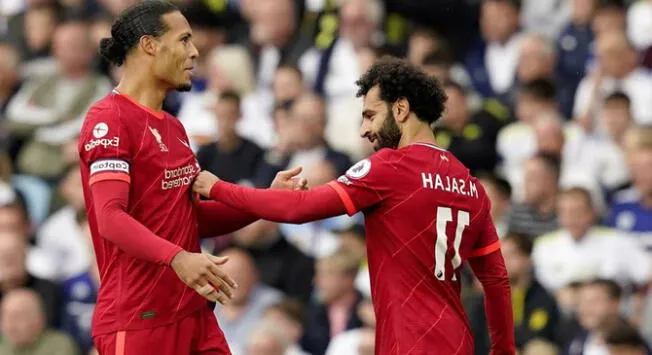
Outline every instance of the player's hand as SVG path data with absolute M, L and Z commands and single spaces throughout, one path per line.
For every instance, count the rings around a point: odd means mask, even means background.
M 302 169 L 301 167 L 294 168 L 296 169 L 282 171 L 276 174 L 276 176 L 271 185 L 270 188 L 275 189 L 298 190 L 307 190 L 307 181 L 305 178 L 301 178 L 297 176 L 301 173 Z
M 212 186 L 220 180 L 217 176 L 207 171 L 201 171 L 195 179 L 193 186 L 193 191 L 200 194 L 205 197 L 210 197 L 210 193 Z
M 222 265 L 228 261 L 228 257 L 218 257 L 208 254 L 180 251 L 173 259 L 170 265 L 176 273 L 180 280 L 211 302 L 220 302 L 222 305 L 232 298 L 232 289 L 237 288 L 237 283 L 228 275 L 221 271 L 218 265 Z

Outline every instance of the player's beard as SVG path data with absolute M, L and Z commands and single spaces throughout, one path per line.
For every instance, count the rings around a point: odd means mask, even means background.
M 184 83 L 177 86 L 176 91 L 183 92 L 187 92 L 191 91 L 192 87 L 192 83 Z
M 388 109 L 388 111 L 380 131 L 376 134 L 376 138 L 378 143 L 375 147 L 375 151 L 384 148 L 396 149 L 400 141 L 402 134 L 400 129 L 396 122 L 391 109 Z

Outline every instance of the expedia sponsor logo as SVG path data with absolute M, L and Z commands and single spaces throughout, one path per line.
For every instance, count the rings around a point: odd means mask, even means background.
M 167 190 L 180 187 L 189 185 L 193 182 L 194 178 L 198 171 L 198 169 L 195 164 L 189 165 L 191 164 L 173 169 L 164 169 L 164 179 L 160 182 L 162 183 L 161 187 L 163 190 Z
M 116 136 L 112 138 L 107 138 L 95 139 L 91 140 L 84 146 L 85 150 L 85 151 L 89 151 L 96 147 L 101 146 L 105 148 L 110 147 L 118 147 L 119 145 L 119 137 Z
M 102 160 L 96 161 L 91 164 L 90 170 L 92 175 L 96 173 L 109 171 L 118 172 L 123 172 L 129 174 L 129 163 L 125 161 L 121 160 L 113 159 L 108 159 L 106 160 Z

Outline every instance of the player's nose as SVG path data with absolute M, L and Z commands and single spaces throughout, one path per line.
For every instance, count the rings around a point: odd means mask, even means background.
M 198 50 L 194 44 L 193 42 L 191 45 L 191 46 L 189 58 L 193 60 L 194 60 L 197 58 L 199 54 Z

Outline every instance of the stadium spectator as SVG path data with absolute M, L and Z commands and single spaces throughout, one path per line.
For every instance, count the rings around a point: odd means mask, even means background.
M 491 216 L 499 237 L 502 238 L 507 234 L 507 219 L 511 205 L 511 198 L 512 192 L 511 185 L 505 180 L 493 174 L 481 174 L 476 177 L 483 186 L 491 202 Z
M 520 85 L 516 98 L 515 114 L 517 121 L 509 124 L 500 130 L 497 137 L 496 148 L 501 161 L 499 167 L 502 173 L 513 186 L 516 200 L 522 196 L 521 186 L 522 182 L 521 177 L 524 162 L 537 153 L 537 143 L 533 127 L 538 118 L 548 116 L 561 118 L 558 111 L 558 105 L 556 99 L 556 89 L 552 81 L 545 79 L 537 79 Z
M 272 84 L 273 98 L 275 103 L 280 103 L 293 102 L 303 94 L 306 90 L 303 74 L 298 67 L 291 65 L 281 65 L 275 71 Z
M 453 154 L 474 174 L 493 171 L 497 162 L 496 141 L 499 129 L 507 122 L 501 118 L 493 115 L 484 109 L 474 113 L 469 106 L 468 98 L 463 87 L 453 82 L 446 82 L 444 86 L 447 97 L 446 108 L 441 121 L 435 128 L 435 136 L 439 145 Z
M 516 346 L 522 350 L 526 344 L 534 339 L 544 339 L 551 342 L 556 341 L 556 330 L 560 319 L 560 315 L 554 298 L 539 284 L 534 275 L 531 255 L 533 243 L 529 238 L 516 234 L 509 234 L 501 241 L 502 250 L 510 280 L 512 291 L 512 302 L 514 317 Z M 469 314 L 476 343 L 476 355 L 489 353 L 490 340 L 488 335 L 484 309 L 484 299 L 481 294 L 473 300 L 469 310 Z
M 62 296 L 62 312 L 61 329 L 70 335 L 81 349 L 83 353 L 87 353 L 93 346 L 93 340 L 91 336 L 91 327 L 92 317 L 97 298 L 100 280 L 92 245 L 92 239 L 85 210 L 81 210 L 76 217 L 76 221 L 84 239 L 80 242 L 80 247 L 84 248 L 87 258 L 92 261 L 84 270 L 61 281 L 60 285 Z
M 652 77 L 643 69 L 638 66 L 637 54 L 623 32 L 608 32 L 596 38 L 597 56 L 597 66 L 592 73 L 586 76 L 579 85 L 576 94 L 573 115 L 589 132 L 601 127 L 601 122 L 597 122 L 597 113 L 604 103 L 604 98 L 610 94 L 619 91 L 624 93 L 631 99 L 631 110 L 635 122 L 639 124 L 652 123 L 652 103 L 649 99 L 652 95 Z
M 9 101 L 18 89 L 20 82 L 20 75 L 19 71 L 20 67 L 20 57 L 18 52 L 15 47 L 9 44 L 0 43 L 0 128 L 4 124 L 6 107 Z M 8 138 L 5 136 L 6 132 L 3 129 L 3 132 L 0 136 L 0 141 L 3 141 Z M 6 149 L 10 147 L 2 147 Z
M 419 66 L 423 65 L 424 60 L 428 54 L 434 51 L 441 50 L 442 46 L 447 46 L 447 44 L 443 43 L 443 38 L 437 33 L 428 28 L 422 27 L 412 31 L 408 40 L 408 47 L 406 57 L 408 61 L 414 65 Z
M 538 339 L 536 339 L 526 344 L 522 352 L 523 355 L 556 355 L 560 354 L 558 347 L 553 343 Z
M 652 351 L 640 334 L 637 329 L 627 322 L 618 322 L 618 324 L 610 328 L 604 332 L 603 338 L 610 355 L 648 355 L 652 354 Z
M 253 258 L 258 271 L 259 277 L 262 283 L 277 289 L 289 296 L 297 298 L 305 302 L 309 299 L 312 291 L 312 281 L 314 273 L 314 260 L 303 253 L 293 245 L 281 234 L 278 224 L 269 221 L 259 220 L 235 232 L 233 242 L 237 247 L 245 249 Z
M 622 32 L 626 30 L 626 11 L 625 0 L 598 0 L 598 5 L 596 9 L 592 24 L 592 28 L 597 37 L 600 37 L 602 34 Z
M 533 125 L 539 153 L 553 156 L 561 160 L 560 184 L 564 187 L 579 185 L 588 188 L 596 198 L 603 193 L 603 189 L 607 191 L 614 191 L 626 184 L 629 180 L 628 169 L 624 161 L 624 157 L 619 147 L 607 140 L 601 139 L 591 135 L 584 134 L 581 129 L 574 123 L 564 123 L 553 117 L 542 117 Z M 600 215 L 604 208 L 601 196 L 598 207 Z
M 652 250 L 652 145 L 650 141 L 645 144 L 641 144 L 631 155 L 630 167 L 632 172 L 633 184 L 632 188 L 620 192 L 615 195 L 609 219 L 609 225 L 623 231 L 630 232 L 636 238 L 646 247 L 648 251 Z
M 532 34 L 527 34 L 523 36 L 520 51 L 516 73 L 517 81 L 523 83 L 538 79 L 542 79 L 555 80 L 556 55 L 554 47 L 550 40 L 540 35 Z
M 59 190 L 65 201 L 66 205 L 50 216 L 40 228 L 36 236 L 36 244 L 40 251 L 46 254 L 50 263 L 43 269 L 48 273 L 40 275 L 54 282 L 58 282 L 77 275 L 88 269 L 94 257 L 87 252 L 85 237 L 77 219 L 78 214 L 85 210 L 80 170 L 78 165 L 70 165 L 59 185 Z
M 300 60 L 312 43 L 310 39 L 302 32 L 297 30 L 301 16 L 298 3 L 292 0 L 262 0 L 256 2 L 253 13 L 250 32 L 250 41 L 259 49 L 254 56 L 254 60 L 257 64 L 256 78 L 258 83 L 257 85 L 260 90 L 269 92 L 273 79 L 274 73 L 278 66 L 286 64 L 300 65 Z
M 621 297 L 622 291 L 616 282 L 610 280 L 598 279 L 592 281 L 588 281 L 581 286 L 578 293 L 578 318 L 580 323 L 584 329 L 584 331 L 576 335 L 566 350 L 566 354 L 571 355 L 594 354 L 609 354 L 605 342 L 605 334 L 608 329 L 621 321 L 620 316 Z
M 289 343 L 287 336 L 274 323 L 262 322 L 254 327 L 247 341 L 245 355 L 285 355 L 287 351 Z
M 331 148 L 325 137 L 327 126 L 326 108 L 323 99 L 313 94 L 305 94 L 296 100 L 291 108 L 289 116 L 284 122 L 277 122 L 277 128 L 280 136 L 287 136 L 288 143 L 279 138 L 279 143 L 284 142 L 287 146 L 279 144 L 267 155 L 258 170 L 255 185 L 260 186 L 268 186 L 279 171 L 300 166 L 308 170 L 325 159 L 333 164 L 338 174 L 343 174 L 351 164 L 349 158 L 344 154 Z
M 303 325 L 304 317 L 303 304 L 298 301 L 290 299 L 285 299 L 271 305 L 266 309 L 263 317 L 263 321 L 272 324 L 288 337 L 289 346 L 283 355 L 309 355 L 300 348 L 299 341 L 303 334 Z
M 384 11 L 383 2 L 376 0 L 349 0 L 342 3 L 339 13 L 340 17 L 340 21 L 339 34 L 341 38 L 350 42 L 356 51 L 368 46 L 378 46 L 377 37 L 384 15 Z
M 57 285 L 49 281 L 33 276 L 26 268 L 27 249 L 26 242 L 18 234 L 3 230 L 0 234 L 0 269 L 2 273 L 0 276 L 0 299 L 13 290 L 20 288 L 28 288 L 33 290 L 39 294 L 45 307 L 46 324 L 50 327 L 55 327 L 59 326 L 60 321 L 61 299 L 59 290 Z
M 2 299 L 0 317 L 2 336 L 0 340 L 0 355 L 18 355 L 22 354 L 39 355 L 76 355 L 81 353 L 69 336 L 54 329 L 47 324 L 44 306 L 37 292 L 26 289 L 16 289 L 6 294 Z
M 556 70 L 558 81 L 560 96 L 560 109 L 564 117 L 572 117 L 574 101 L 574 94 L 578 86 L 585 75 L 587 64 L 592 55 L 591 45 L 594 39 L 594 35 L 591 25 L 597 3 L 597 0 L 570 0 L 571 10 L 571 15 L 570 22 L 556 39 L 556 50 L 558 58 Z
M 631 110 L 631 102 L 628 96 L 621 92 L 615 92 L 606 98 L 600 114 L 600 119 L 604 126 L 605 133 L 610 141 L 618 146 L 622 150 L 624 150 L 624 142 L 625 134 L 630 127 L 632 127 L 633 121 Z
M 519 16 L 520 2 L 512 0 L 487 0 L 482 2 L 480 18 L 480 27 L 482 39 L 475 44 L 467 54 L 465 64 L 471 77 L 474 88 L 484 97 L 489 98 L 504 95 L 510 90 L 514 82 L 521 43 L 521 37 L 519 32 L 520 20 Z
M 623 286 L 644 285 L 649 282 L 652 269 L 649 257 L 644 248 L 631 239 L 616 230 L 598 227 L 596 209 L 588 190 L 581 188 L 571 188 L 561 193 L 557 202 L 557 210 L 561 229 L 538 238 L 533 251 L 533 258 L 537 279 L 550 293 L 555 293 L 574 283 L 599 278 L 616 281 Z
M 239 135 L 236 129 L 238 123 L 241 119 L 241 99 L 237 93 L 230 91 L 223 91 L 214 109 L 217 126 L 218 138 L 213 142 L 201 146 L 197 153 L 197 159 L 201 167 L 206 170 L 223 177 L 227 181 L 235 183 L 251 183 L 255 173 L 264 153 L 258 145 L 246 138 Z
M 373 305 L 369 299 L 365 299 L 358 305 L 357 310 L 358 316 L 363 323 L 363 327 L 348 330 L 339 334 L 334 337 L 327 348 L 326 355 L 348 354 L 353 355 L 373 354 L 373 335 L 375 331 L 376 321 L 373 308 Z M 371 334 L 371 344 L 369 344 L 369 334 Z M 372 345 L 370 350 L 369 345 Z
M 652 47 L 652 23 L 648 20 L 652 15 L 652 1 L 646 0 L 648 1 L 639 1 L 632 4 L 628 9 L 626 23 L 627 21 L 627 31 L 628 37 L 632 43 L 637 49 L 639 51 L 650 53 L 648 49 Z
M 111 91 L 111 85 L 107 79 L 91 71 L 91 63 L 93 56 L 88 27 L 84 22 L 69 22 L 58 27 L 53 38 L 53 51 L 59 70 L 43 77 L 35 77 L 28 80 L 10 102 L 7 111 L 10 132 L 19 137 L 29 137 L 19 153 L 17 165 L 20 172 L 48 179 L 56 179 L 65 171 L 61 151 L 61 145 L 78 134 L 84 115 L 91 104 Z
M 527 160 L 524 165 L 523 182 L 523 202 L 514 204 L 511 209 L 507 219 L 507 230 L 525 235 L 533 239 L 543 234 L 554 231 L 557 227 L 557 214 L 555 205 L 557 198 L 560 173 L 560 162 L 557 157 L 543 154 L 539 154 Z
M 54 33 L 59 21 L 59 17 L 56 8 L 52 2 L 46 2 L 28 7 L 23 16 L 17 16 L 15 24 L 21 27 L 18 31 L 10 31 L 9 38 L 14 40 L 17 45 L 20 45 L 21 51 L 21 56 L 23 60 L 30 61 L 47 57 L 50 53 L 50 48 Z M 11 20 L 9 26 L 12 26 Z
M 522 0 L 522 6 L 521 15 L 523 27 L 527 32 L 534 32 L 549 38 L 555 38 L 562 30 L 570 18 L 572 1 L 565 1 L 561 3 L 554 0 Z
M 233 352 L 239 353 L 246 349 L 248 339 L 252 336 L 254 327 L 263 317 L 265 309 L 281 299 L 282 294 L 278 291 L 261 283 L 255 263 L 251 256 L 244 251 L 235 249 L 228 249 L 221 253 L 220 256 L 229 256 L 229 262 L 223 266 L 223 270 L 234 278 L 239 286 L 229 303 L 216 307 L 215 312 L 222 330 Z
M 221 92 L 232 91 L 240 95 L 242 118 L 237 127 L 238 133 L 264 147 L 269 146 L 272 132 L 272 126 L 268 119 L 269 113 L 267 109 L 271 107 L 271 103 L 267 103 L 258 95 L 254 93 L 255 87 L 254 65 L 245 48 L 237 45 L 228 45 L 217 48 L 206 54 L 207 73 L 208 77 L 206 90 L 202 92 L 192 92 L 185 94 L 178 116 L 185 128 L 190 139 L 191 145 L 195 151 L 198 146 L 212 142 L 219 134 L 214 112 L 211 108 L 215 106 Z
M 312 300 L 307 307 L 305 332 L 301 344 L 304 349 L 314 355 L 324 355 L 332 338 L 347 330 L 362 326 L 362 322 L 356 313 L 356 309 L 363 299 L 354 286 L 354 282 L 361 261 L 353 254 L 341 248 L 333 254 L 317 261 L 315 283 L 317 298 Z

